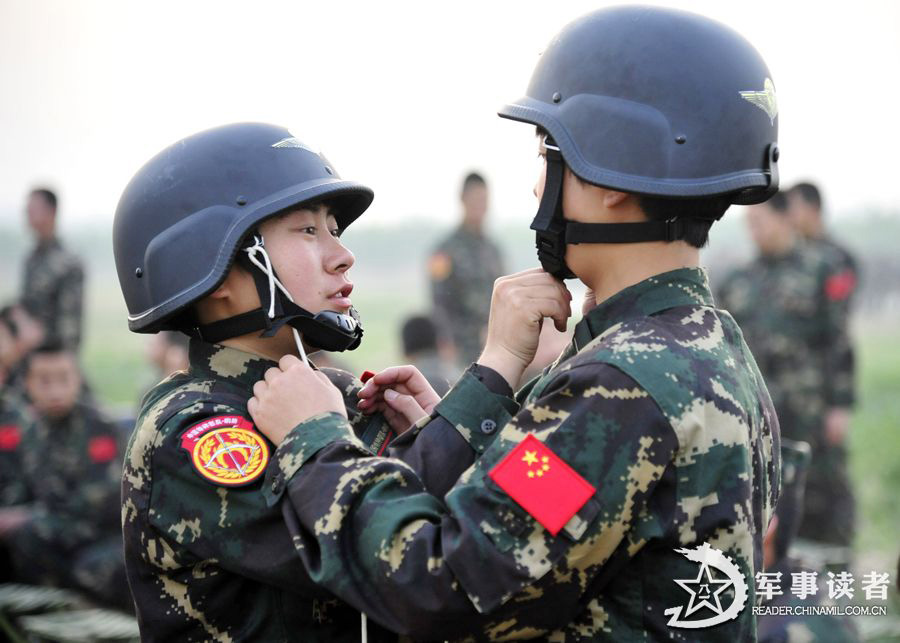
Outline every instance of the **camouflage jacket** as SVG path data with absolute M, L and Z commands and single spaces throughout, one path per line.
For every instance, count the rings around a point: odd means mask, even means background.
M 297 426 L 277 449 L 277 485 L 264 490 L 270 502 L 281 501 L 294 542 L 316 580 L 390 629 L 421 639 L 471 638 L 489 640 L 542 637 L 552 641 L 710 639 L 727 641 L 752 640 L 755 635 L 753 576 L 761 564 L 761 540 L 777 497 L 779 471 L 777 421 L 763 380 L 734 320 L 715 308 L 702 270 L 684 269 L 656 276 L 626 289 L 594 308 L 577 326 L 571 348 L 505 407 L 468 371 L 441 402 L 435 412 L 466 436 L 486 436 L 476 447 L 482 455 L 447 493 L 437 497 L 402 461 L 370 457 L 348 423 L 336 414 L 322 414 Z M 508 455 L 535 438 L 594 489 L 555 537 L 537 518 L 569 502 L 567 491 L 553 493 L 528 511 L 494 480 L 501 463 L 520 464 Z M 733 619 L 701 631 L 669 629 L 665 610 L 688 604 L 689 593 L 673 581 L 698 577 L 698 565 L 676 549 L 698 547 L 704 542 L 730 556 L 732 572 L 745 578 L 746 594 L 738 601 L 738 582 L 733 583 Z M 524 452 L 529 472 L 534 456 Z M 519 485 L 531 484 L 523 473 Z
M 16 503 L 30 505 L 34 515 L 26 529 L 44 541 L 54 542 L 61 550 L 72 550 L 119 532 L 119 483 L 121 476 L 121 452 L 118 428 L 93 408 L 78 403 L 69 415 L 62 419 L 37 418 L 24 428 L 20 449 L 22 474 L 14 494 Z
M 503 263 L 498 247 L 484 235 L 474 233 L 461 225 L 447 238 L 436 247 L 429 260 L 429 271 L 433 304 L 435 311 L 434 317 L 446 337 L 452 340 L 457 350 L 460 363 L 467 364 L 477 358 L 482 346 L 482 332 L 488 321 L 493 283 L 503 272 Z
M 290 533 L 292 517 L 262 491 L 280 487 L 273 474 L 280 470 L 274 446 L 252 428 L 246 406 L 254 386 L 275 363 L 242 351 L 191 340 L 189 371 L 168 377 L 146 395 L 127 451 L 122 483 L 122 515 L 127 573 L 135 601 L 143 640 L 288 641 L 354 641 L 360 639 L 360 613 L 334 599 L 332 594 L 312 581 L 302 549 L 298 551 Z M 350 429 L 368 456 L 389 450 L 418 468 L 434 462 L 431 453 L 454 452 L 424 476 L 437 488 L 446 488 L 474 461 L 475 451 L 455 430 L 409 431 L 388 446 L 390 430 L 382 416 L 364 416 L 355 408 L 360 381 L 341 370 L 322 369 L 345 395 Z M 252 434 L 220 433 L 225 451 L 203 453 L 203 436 L 214 436 L 229 423 Z M 372 624 L 369 641 L 383 640 L 388 635 Z M 254 449 L 266 457 L 254 461 L 249 453 Z
M 30 422 L 30 414 L 23 400 L 11 389 L 3 388 L 0 392 L 0 507 L 15 504 L 20 501 L 22 472 L 21 465 L 22 451 L 21 447 L 23 439 L 24 431 Z
M 71 349 L 77 349 L 81 341 L 82 325 L 84 275 L 81 261 L 63 248 L 57 239 L 38 244 L 26 260 L 21 295 L 21 303 L 28 312 L 44 324 L 47 341 L 58 340 Z
M 779 416 L 782 431 L 785 437 L 809 442 L 814 446 L 819 443 L 824 415 L 828 407 L 849 406 L 853 401 L 852 361 L 847 362 L 849 341 L 846 331 L 846 304 L 847 290 L 829 289 L 829 280 L 834 278 L 834 267 L 821 249 L 799 242 L 791 251 L 781 256 L 760 256 L 747 266 L 732 273 L 723 283 L 718 294 L 718 303 L 731 312 L 741 327 L 764 376 Z

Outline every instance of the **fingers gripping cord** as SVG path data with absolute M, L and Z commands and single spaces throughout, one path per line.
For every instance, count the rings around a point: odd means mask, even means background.
M 260 235 L 253 235 L 254 245 L 242 250 L 248 254 L 248 259 L 268 277 L 269 289 L 269 308 L 267 314 L 270 319 L 275 317 L 275 290 L 276 286 L 293 304 L 294 299 L 285 287 L 275 275 L 270 258 L 264 246 L 264 238 Z M 297 329 L 292 327 L 293 336 L 300 355 L 305 364 L 309 367 L 309 361 L 302 343 L 302 339 Z M 257 254 L 261 255 L 264 263 L 257 258 Z

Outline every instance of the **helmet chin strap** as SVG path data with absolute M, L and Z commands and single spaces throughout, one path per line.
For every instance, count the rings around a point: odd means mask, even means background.
M 286 296 L 290 302 L 294 303 L 293 297 L 276 276 L 269 257 L 264 247 L 264 241 L 262 235 L 254 235 L 254 245 L 241 250 L 247 254 L 248 259 L 268 277 L 269 307 L 267 315 L 270 320 L 275 318 L 276 301 L 275 286 Z M 295 327 L 291 327 L 292 332 L 296 346 L 303 361 L 308 366 L 309 362 L 300 333 Z M 257 258 L 257 254 L 261 255 L 265 263 L 261 263 Z
M 687 228 L 686 219 L 678 218 L 661 221 L 656 220 L 625 223 L 583 223 L 565 219 L 563 213 L 563 184 L 565 169 L 565 162 L 558 147 L 549 136 L 545 138 L 546 158 L 546 173 L 544 189 L 537 214 L 529 227 L 536 232 L 536 246 L 540 262 L 545 271 L 561 280 L 575 277 L 565 260 L 567 246 L 585 243 L 634 243 L 654 241 L 674 241 L 683 238 Z
M 298 306 L 289 292 L 276 275 L 262 237 L 257 234 L 252 237 L 253 244 L 242 249 L 237 261 L 243 261 L 254 280 L 262 307 L 229 318 L 198 326 L 193 333 L 203 340 L 212 343 L 217 343 L 229 338 L 263 330 L 261 337 L 273 337 L 285 324 L 290 325 L 299 354 L 304 361 L 309 364 L 303 341 L 309 346 L 331 351 L 354 350 L 360 343 L 363 331 L 357 312 L 352 307 L 347 315 L 327 310 L 314 314 Z

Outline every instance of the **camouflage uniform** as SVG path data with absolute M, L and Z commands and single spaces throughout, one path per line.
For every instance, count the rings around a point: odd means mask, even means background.
M 55 420 L 40 417 L 24 430 L 20 448 L 22 475 L 12 494 L 12 501 L 28 507 L 32 513 L 30 521 L 14 533 L 9 543 L 19 580 L 29 583 L 59 585 L 83 590 L 104 602 L 126 608 L 130 606 L 124 570 L 119 522 L 119 482 L 121 475 L 121 459 L 116 426 L 101 416 L 93 408 L 78 404 L 67 417 Z
M 344 418 L 332 413 L 311 418 L 292 431 L 278 448 L 272 486 L 263 489 L 270 503 L 280 502 L 298 552 L 319 583 L 394 631 L 424 639 L 474 638 L 492 640 L 539 637 L 549 640 L 668 640 L 672 637 L 749 640 L 755 636 L 755 622 L 748 606 L 732 620 L 706 630 L 669 630 L 664 609 L 685 604 L 689 595 L 672 580 L 697 576 L 697 568 L 674 549 L 706 542 L 730 556 L 748 583 L 748 598 L 753 601 L 752 575 L 761 565 L 761 540 L 778 494 L 778 424 L 761 376 L 734 320 L 714 307 L 704 272 L 685 268 L 648 279 L 600 303 L 577 325 L 572 345 L 540 376 L 504 404 L 469 370 L 436 408 L 436 416 L 476 443 L 480 458 L 446 494 L 436 494 L 410 467 L 394 459 L 372 458 Z M 597 489 L 555 538 L 488 476 L 489 472 L 530 433 Z
M 799 241 L 790 251 L 780 256 L 760 256 L 746 267 L 735 271 L 724 281 L 718 294 L 719 304 L 731 312 L 743 330 L 771 393 L 784 437 L 809 442 L 813 453 L 806 494 L 806 513 L 801 529 L 802 536 L 839 544 L 849 544 L 852 539 L 855 506 L 847 472 L 845 447 L 826 444 L 824 433 L 825 414 L 829 408 L 852 406 L 852 362 L 847 362 L 849 342 L 846 333 L 847 290 L 834 288 L 835 268 L 828 255 L 814 246 Z
M 21 303 L 26 310 L 44 324 L 47 341 L 59 341 L 69 349 L 77 349 L 81 341 L 82 325 L 84 272 L 81 261 L 74 255 L 65 250 L 56 238 L 38 244 L 26 261 L 21 294 Z
M 833 406 L 850 407 L 854 405 L 855 357 L 849 331 L 851 306 L 859 284 L 859 273 L 855 258 L 844 248 L 828 237 L 817 239 L 807 240 L 808 244 L 822 253 L 829 265 L 828 276 L 824 284 L 826 296 L 840 315 L 839 321 L 844 329 L 835 339 L 843 343 L 832 347 L 833 352 L 829 404 Z
M 30 420 L 30 415 L 24 402 L 13 389 L 2 388 L 0 392 L 0 507 L 8 506 L 15 503 L 20 492 L 19 486 L 21 477 L 21 447 L 24 431 Z
M 433 317 L 440 326 L 444 336 L 452 340 L 456 348 L 458 361 L 462 364 L 468 364 L 478 358 L 482 347 L 482 335 L 488 321 L 493 283 L 504 272 L 502 259 L 498 247 L 483 234 L 474 232 L 464 226 L 460 226 L 447 238 L 436 247 L 429 260 L 429 271 L 434 312 Z
M 297 526 L 275 501 L 261 491 L 277 488 L 274 446 L 258 433 L 273 455 L 264 474 L 242 487 L 225 487 L 203 478 L 192 466 L 189 452 L 182 447 L 184 436 L 195 426 L 222 415 L 249 417 L 246 408 L 253 386 L 276 363 L 241 351 L 191 339 L 189 372 L 173 374 L 147 394 L 127 451 L 122 486 L 126 566 L 144 640 L 353 641 L 360 637 L 360 614 L 317 585 L 305 565 L 304 551 L 296 549 L 290 531 Z M 355 408 L 360 382 L 343 371 L 322 369 L 345 396 L 350 426 L 369 456 L 390 450 L 419 468 L 434 463 L 434 453 L 447 456 L 427 474 L 436 488 L 447 487 L 474 461 L 475 451 L 453 430 L 408 433 L 391 442 L 389 427 L 380 415 L 364 416 Z M 372 624 L 368 640 L 396 639 Z

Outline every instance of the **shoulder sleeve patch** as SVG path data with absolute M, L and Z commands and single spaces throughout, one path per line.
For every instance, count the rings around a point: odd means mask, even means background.
M 453 266 L 451 257 L 447 254 L 443 252 L 437 252 L 430 257 L 428 264 L 429 273 L 432 279 L 436 281 L 443 281 L 451 274 Z
M 856 278 L 852 271 L 848 270 L 828 277 L 825 284 L 825 289 L 827 297 L 833 301 L 840 301 L 848 298 L 854 291 L 856 284 Z
M 593 486 L 532 434 L 528 434 L 514 449 L 489 471 L 488 476 L 555 537 L 596 491 Z
M 187 451 L 196 472 L 205 479 L 217 485 L 235 487 L 250 484 L 262 476 L 268 463 L 270 454 L 268 445 L 263 437 L 255 431 L 252 423 L 247 419 L 238 415 L 218 415 L 204 420 L 187 428 L 181 436 L 181 447 Z
M 96 463 L 104 463 L 109 462 L 116 458 L 118 449 L 115 439 L 111 436 L 98 436 L 91 439 L 88 444 L 88 454 L 91 460 Z
M 0 451 L 16 451 L 22 440 L 20 428 L 16 425 L 4 425 L 0 427 Z

